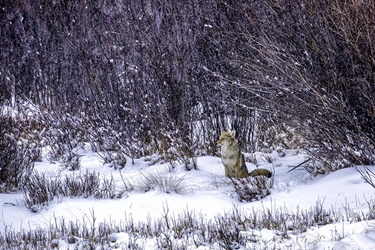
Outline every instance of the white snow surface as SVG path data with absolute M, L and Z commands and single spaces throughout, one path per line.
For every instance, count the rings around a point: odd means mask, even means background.
M 56 201 L 47 208 L 35 213 L 28 210 L 22 203 L 23 196 L 21 192 L 0 194 L 1 215 L 0 220 L 0 230 L 18 230 L 48 227 L 56 218 L 64 217 L 66 221 L 73 220 L 82 220 L 89 221 L 94 212 L 97 221 L 123 221 L 130 216 L 136 221 L 145 221 L 149 218 L 160 218 L 167 205 L 171 214 L 178 215 L 188 211 L 193 211 L 204 216 L 208 219 L 232 210 L 235 206 L 248 213 L 267 208 L 275 209 L 279 208 L 292 212 L 310 208 L 318 203 L 322 204 L 325 209 L 333 209 L 345 216 L 345 211 L 349 208 L 357 212 L 367 212 L 369 208 L 368 202 L 374 199 L 374 189 L 362 179 L 359 173 L 354 168 L 347 168 L 322 176 L 312 177 L 301 167 L 289 172 L 292 168 L 305 160 L 304 155 L 290 149 L 284 157 L 280 157 L 275 153 L 270 155 L 273 162 L 264 160 L 257 165 L 246 163 L 249 170 L 259 167 L 275 170 L 274 184 L 270 195 L 258 201 L 250 202 L 239 202 L 234 195 L 230 193 L 229 185 L 225 184 L 224 169 L 219 157 L 207 156 L 197 158 L 198 169 L 189 171 L 182 165 L 176 167 L 174 174 L 183 176 L 186 187 L 182 194 L 172 193 L 166 193 L 156 190 L 145 192 L 133 191 L 125 194 L 119 199 L 73 198 L 65 197 Z M 356 222 L 346 221 L 339 223 L 310 228 L 304 233 L 292 237 L 280 243 L 277 249 L 375 249 L 375 220 Z M 120 171 L 104 165 L 96 153 L 87 150 L 81 152 L 81 171 L 96 171 L 102 177 L 113 177 L 116 181 L 118 188 L 122 188 L 123 183 L 120 175 Z M 149 162 L 144 158 L 134 160 L 134 165 L 129 158 L 126 165 L 121 171 L 123 178 L 133 182 L 149 172 L 164 172 L 169 170 L 169 164 L 157 164 L 149 166 Z M 35 163 L 35 171 L 43 172 L 52 176 L 62 176 L 72 174 L 72 171 L 64 170 L 58 163 L 50 163 L 46 161 Z M 264 239 L 272 238 L 274 233 L 263 229 L 260 233 Z M 127 234 L 123 232 L 116 235 L 118 242 L 126 242 Z M 145 249 L 155 249 L 152 243 L 145 244 Z M 375 166 L 370 166 L 369 169 L 375 170 Z M 198 249 L 209 249 L 200 247 Z

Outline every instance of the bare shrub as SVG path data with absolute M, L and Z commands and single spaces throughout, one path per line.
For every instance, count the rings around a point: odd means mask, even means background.
M 113 177 L 109 179 L 101 179 L 99 173 L 86 171 L 85 173 L 67 175 L 63 178 L 50 177 L 43 173 L 34 172 L 30 177 L 22 180 L 23 201 L 26 207 L 33 212 L 37 212 L 44 208 L 48 207 L 56 198 L 67 197 L 81 197 L 86 198 L 90 197 L 101 198 L 114 198 L 117 196 L 115 190 L 116 186 Z
M 50 161 L 56 161 L 61 162 L 62 166 L 67 169 L 72 171 L 80 169 L 80 156 L 77 152 L 78 149 L 83 148 L 83 142 L 87 137 L 84 125 L 83 118 L 59 111 L 60 112 L 52 112 L 48 114 L 44 114 L 43 118 L 45 123 L 49 125 L 45 135 L 45 142 L 50 148 L 48 157 Z
M 76 197 L 80 197 L 81 196 L 85 198 L 87 198 L 91 196 L 95 196 L 99 191 L 100 185 L 100 180 L 99 173 L 91 172 L 87 171 L 84 173 L 79 173 L 78 175 L 72 174 L 74 175 L 66 175 L 64 179 L 62 180 L 62 184 L 64 187 L 64 196 Z
M 271 178 L 264 176 L 260 176 L 235 179 L 237 178 L 230 178 L 232 183 L 232 187 L 237 196 L 238 200 L 242 202 L 250 202 L 256 200 L 262 199 L 270 194 L 270 190 L 273 185 L 274 179 L 273 174 Z
M 228 84 L 221 88 L 234 96 L 238 93 L 256 101 L 246 106 L 246 98 L 242 100 L 229 99 L 228 102 L 241 104 L 251 110 L 256 109 L 260 118 L 256 122 L 256 139 L 267 148 L 278 146 L 287 147 L 291 146 L 303 149 L 310 154 L 311 158 L 322 163 L 315 166 L 316 173 L 324 173 L 358 164 L 370 165 L 374 163 L 375 132 L 373 125 L 375 121 L 373 97 L 375 93 L 373 81 L 374 77 L 375 62 L 367 58 L 374 58 L 375 43 L 369 34 L 373 34 L 375 29 L 373 14 L 375 7 L 374 1 L 314 1 L 268 1 L 262 0 L 255 5 L 251 2 L 227 10 L 239 19 L 228 18 L 226 23 L 235 30 L 227 34 L 223 31 L 224 40 L 231 41 L 232 50 L 228 49 L 226 60 L 229 66 L 234 69 L 232 74 L 222 74 L 219 70 L 214 73 L 227 80 Z M 242 14 L 240 10 L 245 5 L 248 10 L 248 14 Z M 284 133 L 285 128 L 293 133 Z
M 371 168 L 365 167 L 363 169 L 359 167 L 356 167 L 357 173 L 358 171 L 361 176 L 361 177 L 363 180 L 374 188 L 375 188 L 375 172 L 370 169 Z
M 234 223 L 230 223 L 229 219 L 233 219 L 228 216 L 219 216 L 215 218 L 215 229 L 214 229 L 217 233 L 217 239 L 220 246 L 225 249 L 236 249 L 240 248 L 241 245 L 245 245 L 246 239 L 242 238 L 240 232 L 241 232 L 241 228 Z
M 103 153 L 99 153 L 98 151 L 98 154 L 103 161 L 103 165 L 104 164 L 115 169 L 120 169 L 120 170 L 124 168 L 127 162 L 126 158 L 124 153 L 119 150 L 116 152 L 106 151 Z
M 46 174 L 41 174 L 35 171 L 31 176 L 23 181 L 22 187 L 23 197 L 23 201 L 25 205 L 29 210 L 33 212 L 37 212 L 44 208 L 49 206 L 52 201 L 62 193 L 62 189 L 61 182 L 56 182 L 49 177 L 46 176 Z
M 344 207 L 347 217 L 343 217 L 342 210 L 325 209 L 322 200 L 318 200 L 316 204 L 308 209 L 298 209 L 291 211 L 284 207 L 277 207 L 265 208 L 248 212 L 237 207 L 233 208 L 231 212 L 226 212 L 209 219 L 200 213 L 196 214 L 193 210 L 187 208 L 177 216 L 170 212 L 167 204 L 163 207 L 163 211 L 160 217 L 149 218 L 145 221 L 135 222 L 131 215 L 126 215 L 125 220 L 98 222 L 93 209 L 85 218 L 69 221 L 64 218 L 55 218 L 44 228 L 38 228 L 33 230 L 29 228 L 22 228 L 22 230 L 8 228 L 0 233 L 0 243 L 3 249 L 50 249 L 52 245 L 56 246 L 68 243 L 70 248 L 106 248 L 110 245 L 119 248 L 123 247 L 131 249 L 144 249 L 143 240 L 153 239 L 158 248 L 173 249 L 189 249 L 193 247 L 198 248 L 202 247 L 216 249 L 274 249 L 276 244 L 280 243 L 284 239 L 290 239 L 290 235 L 300 234 L 306 232 L 308 228 L 341 222 L 348 223 L 374 219 L 374 201 L 367 201 L 370 211 L 361 213 L 354 212 L 346 203 Z M 270 230 L 266 234 L 273 233 L 273 240 L 267 242 L 263 241 L 261 232 L 265 229 Z M 123 242 L 117 241 L 116 233 L 126 232 L 128 239 Z M 332 238 L 336 239 L 337 235 Z
M 62 192 L 64 196 L 73 197 L 81 197 L 85 198 L 92 197 L 103 199 L 102 198 L 115 198 L 115 182 L 112 175 L 110 179 L 103 178 L 101 179 L 99 173 L 93 172 L 86 170 L 86 172 L 77 174 L 70 175 L 66 175 L 64 179 L 58 181 L 62 182 L 63 191 Z
M 111 174 L 111 178 L 105 178 L 103 177 L 101 181 L 99 190 L 96 192 L 95 197 L 98 198 L 108 198 L 112 199 L 117 197 L 121 198 L 121 194 L 117 193 L 116 190 L 116 183 L 112 175 Z
M 0 184 L 2 187 L 3 191 L 9 190 L 13 188 L 18 188 L 21 180 L 24 177 L 30 176 L 30 174 L 33 170 L 34 165 L 34 161 L 39 157 L 39 151 L 31 144 L 24 144 L 21 142 L 19 125 L 12 118 L 8 117 L 0 116 Z
M 185 175 L 179 175 L 173 172 L 168 172 L 157 170 L 159 171 L 147 173 L 141 173 L 141 177 L 137 181 L 136 185 L 137 189 L 143 192 L 147 192 L 151 190 L 157 190 L 161 192 L 168 193 L 173 193 L 182 194 L 188 191 L 189 186 L 188 180 Z

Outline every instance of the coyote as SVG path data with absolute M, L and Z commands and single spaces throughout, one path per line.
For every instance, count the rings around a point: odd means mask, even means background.
M 243 154 L 240 152 L 238 144 L 235 138 L 235 129 L 229 132 L 223 131 L 217 143 L 217 144 L 221 145 L 221 158 L 224 166 L 225 172 L 225 177 L 238 178 L 247 178 L 249 175 L 245 162 Z

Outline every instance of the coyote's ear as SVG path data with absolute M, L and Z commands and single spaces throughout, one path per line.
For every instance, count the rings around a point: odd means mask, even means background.
M 237 131 L 233 130 L 229 132 L 230 136 L 235 137 L 236 133 L 236 132 Z

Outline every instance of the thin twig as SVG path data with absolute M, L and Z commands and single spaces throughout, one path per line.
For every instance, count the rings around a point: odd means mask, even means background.
M 307 162 L 311 160 L 310 158 L 306 160 L 294 167 L 292 169 L 286 172 L 288 173 L 294 170 Z

